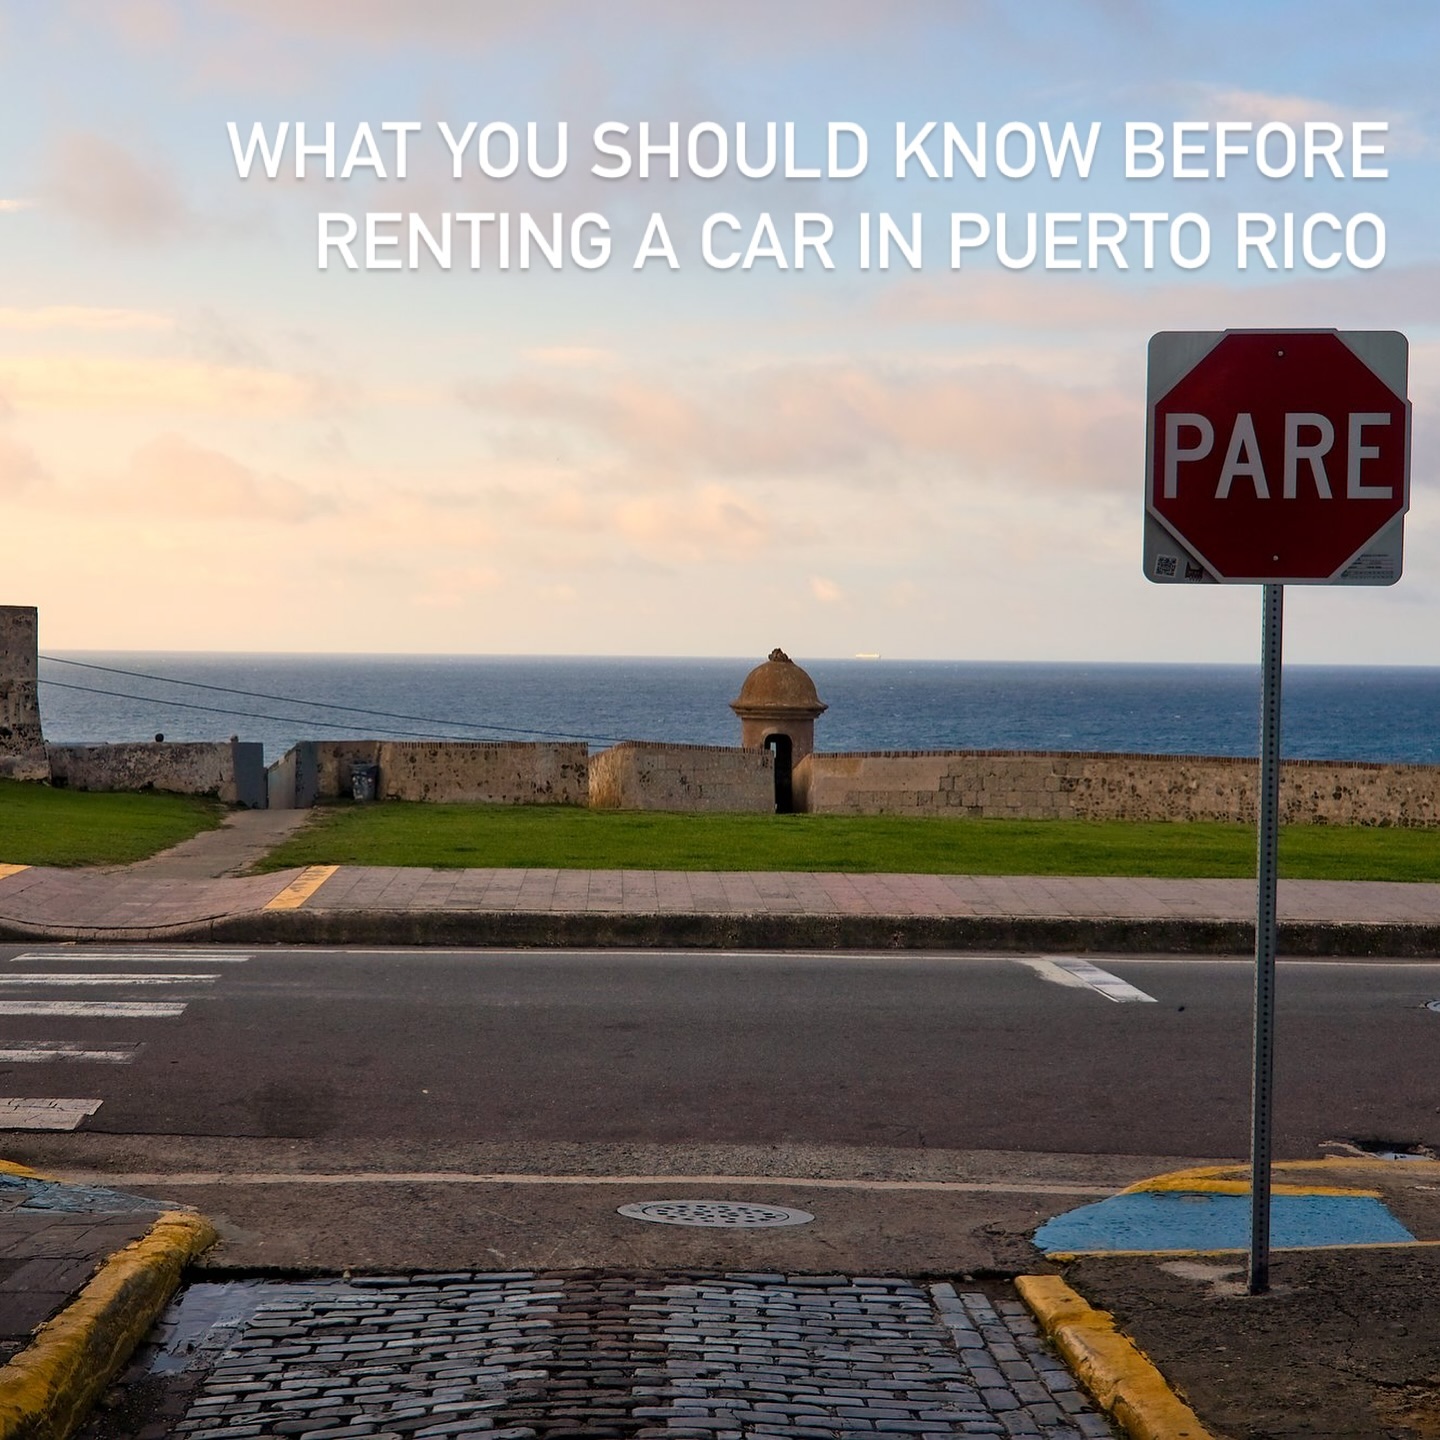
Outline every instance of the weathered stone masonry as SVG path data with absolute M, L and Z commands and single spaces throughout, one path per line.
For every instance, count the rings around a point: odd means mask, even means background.
M 668 745 L 651 742 L 623 742 L 590 758 L 589 804 L 596 808 L 706 812 L 766 812 L 774 809 L 774 755 L 770 751 L 694 745 Z
M 795 768 L 796 808 L 814 813 L 914 815 L 960 818 L 1215 820 L 1254 823 L 1257 760 L 1247 758 L 1063 752 L 980 751 L 903 751 L 810 755 Z M 1292 759 L 1281 767 L 1281 819 L 1284 824 L 1326 824 L 1422 826 L 1440 825 L 1440 767 Z
M 585 805 L 588 798 L 588 749 L 584 743 L 516 742 L 384 742 L 379 743 L 377 758 L 380 772 L 380 798 L 387 800 Z
M 38 610 L 31 606 L 0 606 L 0 776 L 25 780 L 46 780 L 50 773 L 42 733 L 38 694 Z

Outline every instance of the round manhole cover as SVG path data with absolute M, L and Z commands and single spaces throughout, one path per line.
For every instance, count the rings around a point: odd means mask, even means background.
M 747 1228 L 790 1226 L 808 1223 L 814 1220 L 814 1215 L 797 1209 L 730 1200 L 667 1200 L 630 1204 L 619 1207 L 617 1213 L 633 1219 L 667 1224 L 712 1227 Z

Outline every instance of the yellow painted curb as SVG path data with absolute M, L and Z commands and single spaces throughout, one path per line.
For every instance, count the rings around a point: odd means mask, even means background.
M 1330 1156 L 1314 1160 L 1277 1161 L 1272 1165 L 1272 1173 L 1301 1176 L 1310 1172 L 1319 1172 L 1322 1177 L 1340 1170 L 1374 1179 L 1395 1179 L 1409 1175 L 1440 1176 L 1440 1161 L 1421 1159 L 1400 1162 L 1360 1156 Z M 1175 1191 L 1209 1191 L 1215 1193 L 1250 1193 L 1249 1162 L 1232 1162 L 1227 1164 L 1196 1167 L 1170 1172 L 1134 1183 L 1117 1194 Z M 1383 1192 L 1346 1185 L 1325 1184 L 1275 1182 L 1271 1192 L 1285 1194 L 1352 1195 L 1383 1199 Z
M 335 865 L 306 867 L 298 877 L 283 889 L 262 908 L 268 911 L 298 909 L 340 868 Z
M 1250 1179 L 1197 1178 L 1184 1171 L 1134 1183 L 1118 1193 L 1123 1194 L 1152 1193 L 1203 1193 L 1237 1195 L 1251 1194 Z M 1355 1197 L 1382 1199 L 1382 1192 L 1377 1189 L 1339 1186 L 1290 1184 L 1278 1182 L 1271 1185 L 1272 1195 Z
M 1098 1406 L 1134 1440 L 1215 1440 L 1191 1409 L 1179 1399 L 1149 1359 L 1120 1331 L 1109 1313 L 1094 1308 L 1057 1276 L 1020 1276 L 1015 1282 L 1019 1293 Z
M 17 1176 L 23 1178 L 48 1180 L 52 1178 L 17 1162 L 0 1159 L 0 1174 Z
M 30 868 L 27 864 L 0 864 L 0 880 L 3 880 Z
M 160 1215 L 145 1236 L 112 1255 L 70 1305 L 38 1329 L 30 1345 L 0 1370 L 0 1440 L 65 1440 L 79 1425 L 174 1293 L 186 1264 L 219 1238 L 207 1219 L 193 1212 L 172 1211 Z

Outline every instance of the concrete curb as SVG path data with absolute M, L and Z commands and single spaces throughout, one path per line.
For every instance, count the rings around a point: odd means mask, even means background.
M 69 1306 L 38 1329 L 30 1345 L 0 1370 L 0 1440 L 65 1440 L 78 1427 L 178 1287 L 184 1266 L 219 1238 L 206 1218 L 191 1212 L 174 1211 L 161 1214 L 144 1237 L 112 1255 Z
M 160 926 L 102 927 L 30 924 L 0 917 L 0 942 L 73 941 L 208 941 L 247 944 L 604 948 L 944 950 L 1244 955 L 1253 951 L 1253 924 L 1243 921 L 1165 917 L 1138 919 L 1095 917 L 613 913 L 580 912 L 327 910 L 298 908 L 204 917 Z M 1328 956 L 1432 959 L 1440 956 L 1440 925 L 1364 922 L 1293 922 L 1280 926 L 1280 952 L 1287 957 Z
M 1062 1356 L 1100 1408 L 1134 1440 L 1215 1440 L 1191 1409 L 1182 1402 L 1148 1358 L 1116 1326 L 1110 1313 L 1094 1308 L 1057 1276 L 1018 1276 L 1015 1282 L 1020 1294 Z

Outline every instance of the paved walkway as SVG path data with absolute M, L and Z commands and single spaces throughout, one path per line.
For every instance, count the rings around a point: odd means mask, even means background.
M 390 867 L 311 867 L 263 876 L 195 878 L 149 863 L 109 871 L 0 866 L 0 938 L 131 939 L 171 938 L 353 943 L 782 945 L 1083 947 L 1146 950 L 1245 950 L 1255 904 L 1254 883 L 1248 880 L 517 869 L 444 870 Z M 1440 884 L 1290 880 L 1279 883 L 1282 942 L 1294 953 L 1440 954 Z
M 166 1391 L 150 1421 L 154 1431 L 192 1440 L 278 1435 L 324 1440 L 411 1434 L 419 1440 L 570 1440 L 741 1440 L 741 1436 L 825 1440 L 853 1436 L 1021 1436 L 1079 1440 L 1114 1434 L 1038 1336 L 1035 1323 L 1007 1285 L 996 1297 L 944 1283 L 922 1286 L 900 1278 L 764 1274 L 626 1276 L 564 1272 L 382 1277 L 304 1283 L 193 1287 L 169 1313 L 152 1350 L 134 1369 L 155 1376 Z
M 521 910 L 532 913 L 654 913 L 676 915 L 742 915 L 872 916 L 1253 919 L 1256 899 L 1254 881 L 1160 879 L 808 873 L 573 870 L 436 870 L 345 866 L 332 875 L 306 905 L 313 910 Z M 1440 924 L 1440 885 L 1369 882 L 1281 881 L 1281 919 L 1339 922 Z
M 113 867 L 114 872 L 153 878 L 206 879 L 241 875 L 288 837 L 313 820 L 314 810 L 253 810 L 237 809 L 229 811 L 220 827 L 200 832 L 175 846 L 145 860 L 122 867 Z

